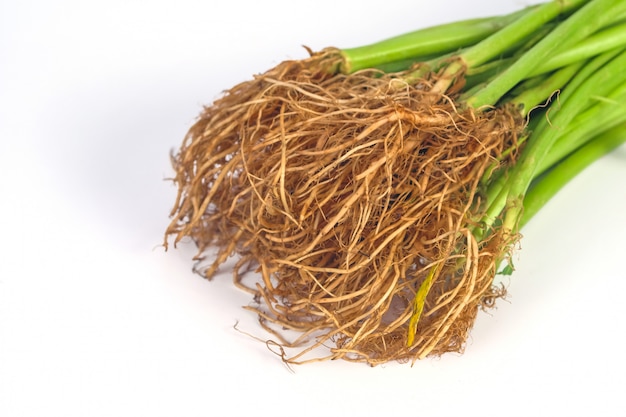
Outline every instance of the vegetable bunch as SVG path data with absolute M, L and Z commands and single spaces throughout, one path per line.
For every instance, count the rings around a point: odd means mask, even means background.
M 165 239 L 191 237 L 198 247 L 196 270 L 210 279 L 230 256 L 237 254 L 234 283 L 253 294 L 257 305 L 249 307 L 281 349 L 283 360 L 292 363 L 338 358 L 375 364 L 462 351 L 479 309 L 491 307 L 506 291 L 493 282 L 497 272 L 511 273 L 510 254 L 519 239 L 519 230 L 559 188 L 586 166 L 626 140 L 626 2 L 619 0 L 554 0 L 507 15 L 455 22 L 420 30 L 371 45 L 348 49 L 328 48 L 301 61 L 288 61 L 231 89 L 203 111 L 172 158 L 178 193 Z

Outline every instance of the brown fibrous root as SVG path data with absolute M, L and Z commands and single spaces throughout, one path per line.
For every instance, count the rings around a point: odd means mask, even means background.
M 457 105 L 454 85 L 446 95 L 431 93 L 436 73 L 408 86 L 399 74 L 385 74 L 371 70 L 348 75 L 330 75 L 318 66 L 318 55 L 308 60 L 283 62 L 273 69 L 235 87 L 203 111 L 172 158 L 178 194 L 166 236 L 175 235 L 175 243 L 189 236 L 198 247 L 197 270 L 210 279 L 220 265 L 234 254 L 240 259 L 234 273 L 237 284 L 242 286 L 242 267 L 258 272 L 256 284 L 246 286 L 260 303 L 249 308 L 258 313 L 260 323 L 280 340 L 281 346 L 298 348 L 292 356 L 282 358 L 291 363 L 338 358 L 375 365 L 392 360 L 411 361 L 431 355 L 462 351 L 478 310 L 490 306 L 503 291 L 493 284 L 496 265 L 506 254 L 515 238 L 495 230 L 479 243 L 470 232 L 480 214 L 480 180 L 488 168 L 498 161 L 503 151 L 515 145 L 524 122 L 506 107 L 479 112 Z M 407 334 L 414 296 L 430 270 L 436 266 L 438 272 L 426 298 L 413 344 L 407 347 Z M 299 335 L 293 339 L 283 335 L 292 331 Z M 324 354 L 311 358 L 321 348 Z M 206 256 L 213 249 L 218 255 Z

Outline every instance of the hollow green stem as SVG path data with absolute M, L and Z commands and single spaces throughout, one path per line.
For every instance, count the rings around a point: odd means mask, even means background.
M 565 129 L 573 119 L 590 106 L 599 91 L 605 91 L 623 83 L 624 75 L 623 68 L 626 68 L 626 50 L 601 68 L 592 76 L 581 82 L 577 82 L 578 87 L 575 91 L 568 93 L 568 99 L 563 101 L 552 117 L 551 126 L 535 131 L 523 150 L 520 158 L 510 172 L 505 186 L 496 199 L 498 204 L 504 203 L 501 209 L 506 208 L 503 225 L 506 230 L 513 231 L 517 229 L 517 224 L 523 209 L 522 203 L 525 194 L 543 159 L 557 139 L 563 134 Z M 501 211 L 495 206 L 496 211 Z
M 626 22 L 605 29 L 597 33 L 577 44 L 573 47 L 562 51 L 534 70 L 530 72 L 529 76 L 534 76 L 549 72 L 562 67 L 591 58 L 605 52 L 619 47 L 623 48 L 626 43 Z
M 474 228 L 473 233 L 479 239 L 488 232 L 490 228 L 505 208 L 509 194 L 509 183 L 512 173 L 499 171 L 494 174 L 488 173 L 489 177 L 483 178 L 482 183 L 487 185 L 483 193 L 483 204 L 486 210 L 480 225 Z M 571 140 L 564 142 L 557 137 L 565 133 L 562 129 L 557 131 L 550 112 L 542 117 L 531 117 L 527 132 L 531 133 L 532 141 L 536 141 L 546 130 L 554 130 L 553 134 L 557 134 L 552 148 L 542 156 L 542 161 L 537 163 L 536 172 L 532 175 L 532 179 L 573 150 Z M 589 78 L 594 76 L 606 65 L 616 59 L 620 54 L 624 55 L 623 51 L 617 49 L 602 54 L 590 60 L 576 75 L 561 92 L 557 100 L 557 108 L 559 103 L 567 103 L 570 99 Z M 614 76 L 606 83 L 596 83 L 597 90 L 590 92 L 589 103 L 583 105 L 578 113 L 582 113 L 590 106 L 597 103 L 592 96 L 607 95 L 617 86 L 626 83 L 618 78 L 625 76 L 626 72 L 618 70 L 620 65 L 626 65 L 622 60 L 613 65 Z M 571 134 L 567 138 L 575 139 L 577 133 Z M 583 118 L 576 117 L 575 124 L 580 122 Z M 523 137 L 521 141 L 528 142 L 528 137 Z M 524 152 L 528 152 L 525 148 Z
M 557 123 L 558 115 L 564 112 L 572 112 L 575 107 L 576 117 L 597 103 L 599 98 L 607 98 L 619 92 L 626 81 L 626 71 L 622 71 L 626 66 L 626 50 L 619 49 L 601 55 L 588 62 L 561 92 L 558 98 L 558 105 L 554 106 L 546 116 L 539 119 L 532 134 L 538 138 L 550 130 L 558 137 L 565 133 L 568 123 Z
M 626 142 L 626 124 L 621 124 L 595 137 L 561 162 L 543 176 L 533 182 L 524 199 L 524 211 L 519 223 L 521 228 L 561 189 L 573 178 L 592 163 L 615 149 L 619 146 Z
M 566 131 L 555 143 L 548 154 L 543 158 L 542 163 L 537 166 L 536 175 L 540 175 L 576 149 L 583 145 L 594 136 L 619 125 L 626 125 L 626 84 L 623 84 L 619 89 L 605 98 L 598 98 L 598 103 L 577 116 L 568 127 Z
M 435 56 L 454 51 L 472 45 L 517 20 L 537 6 L 532 6 L 507 15 L 467 20 L 434 26 L 418 30 L 368 45 L 352 48 L 347 48 L 340 51 L 343 61 L 339 70 L 344 73 L 351 73 L 364 68 L 371 68 L 395 62 L 400 63 L 408 59 L 415 61 L 422 60 L 426 57 Z
M 444 93 L 460 71 L 478 67 L 494 59 L 499 57 L 513 46 L 532 39 L 551 21 L 560 15 L 576 9 L 589 0 L 555 0 L 540 5 L 514 22 L 458 55 L 457 60 L 449 64 L 444 73 L 434 87 L 433 91 Z M 490 103 L 484 100 L 480 92 L 476 95 L 483 100 L 477 100 L 474 95 L 467 101 L 470 106 L 476 108 L 493 104 L 512 87 L 524 77 L 518 77 L 517 82 L 513 82 L 508 89 L 501 88 L 497 90 L 484 88 L 489 92 Z M 529 65 L 537 65 L 544 57 L 537 56 Z M 505 79 L 511 80 L 521 71 L 517 71 Z M 492 97 L 495 92 L 500 93 L 496 98 Z M 503 73 L 509 73 L 511 67 Z M 523 59 L 528 53 L 524 53 Z M 499 76 L 496 80 L 503 78 Z M 525 73 L 529 72 L 528 68 Z
M 547 36 L 528 51 L 506 70 L 492 81 L 482 90 L 467 100 L 467 104 L 475 109 L 493 105 L 513 87 L 528 76 L 535 68 L 540 66 L 542 62 L 548 61 L 554 51 L 574 45 L 612 22 L 615 15 L 621 15 L 626 9 L 626 3 L 622 0 L 591 0 L 572 14 L 569 18 L 562 22 Z M 534 23 L 530 18 L 534 16 L 534 12 L 525 16 L 492 36 L 496 36 L 527 19 Z M 579 6 L 583 1 L 573 0 L 571 6 Z M 545 5 L 559 5 L 553 2 Z M 534 11 L 543 11 L 541 7 Z
M 557 17 L 562 14 L 579 7 L 588 0 L 565 0 L 563 1 L 553 1 L 542 4 L 498 32 L 482 41 L 462 54 L 461 58 L 467 67 L 475 67 L 484 64 L 508 50 L 512 45 L 530 37 L 543 26 Z
M 547 78 L 542 79 L 540 83 L 529 88 L 522 88 L 522 92 L 513 98 L 510 102 L 517 105 L 520 109 L 520 113 L 525 117 L 534 108 L 542 104 L 569 82 L 585 63 L 583 62 L 578 62 L 560 69 Z
M 528 74 L 525 84 L 520 90 L 528 87 L 533 88 L 546 80 L 544 74 L 567 67 L 574 64 L 583 62 L 589 59 L 611 50 L 617 51 L 623 49 L 626 44 L 626 23 L 620 18 L 619 23 L 599 32 L 569 48 L 559 48 L 549 60 L 541 64 Z M 469 69 L 465 72 L 467 89 L 461 98 L 465 99 L 474 96 L 490 81 L 503 72 L 515 62 L 516 57 L 507 57 L 491 61 L 478 67 Z M 553 79 L 547 82 L 555 82 L 558 86 L 559 80 Z M 528 102 L 540 103 L 537 99 Z M 561 73 L 558 77 L 565 77 L 565 73 Z

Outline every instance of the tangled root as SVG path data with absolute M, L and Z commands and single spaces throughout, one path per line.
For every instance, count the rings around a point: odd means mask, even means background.
M 449 352 L 461 352 L 479 308 L 491 306 L 502 290 L 492 285 L 496 265 L 515 238 L 496 231 L 479 243 L 470 232 L 480 214 L 480 179 L 508 147 L 514 147 L 523 123 L 514 113 L 502 108 L 480 113 L 455 106 L 454 87 L 445 95 L 430 93 L 434 76 L 410 86 L 397 76 L 371 71 L 332 76 L 309 61 L 288 61 L 248 82 L 238 85 L 204 111 L 189 132 L 179 152 L 172 157 L 179 191 L 166 236 L 191 237 L 198 247 L 197 268 L 209 279 L 223 262 L 236 253 L 240 259 L 234 271 L 235 283 L 254 294 L 259 307 L 247 307 L 258 313 L 262 325 L 280 339 L 282 346 L 300 347 L 294 355 L 284 359 L 292 363 L 339 358 L 376 365 L 390 360 L 406 361 Z M 426 297 L 414 340 L 407 344 L 414 297 L 431 270 L 436 272 Z M 242 285 L 243 271 L 260 271 L 260 280 L 253 286 Z M 322 358 L 307 359 L 318 347 L 327 347 Z M 285 339 L 283 330 L 295 330 L 299 336 L 293 340 Z M 219 251 L 206 265 L 206 254 L 214 247 Z

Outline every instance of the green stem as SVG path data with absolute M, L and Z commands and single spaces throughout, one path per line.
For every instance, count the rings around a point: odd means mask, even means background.
M 422 60 L 426 57 L 435 56 L 454 51 L 472 45 L 517 20 L 537 6 L 533 6 L 507 15 L 467 20 L 439 25 L 418 30 L 368 45 L 352 48 L 341 49 L 340 53 L 343 59 L 340 69 L 342 73 L 351 73 L 361 69 L 376 67 L 394 62 L 402 62 L 410 58 L 413 62 Z
M 566 156 L 583 145 L 592 137 L 616 126 L 626 124 L 626 83 L 612 94 L 605 98 L 598 98 L 599 102 L 595 105 L 577 116 L 573 122 L 568 126 L 567 130 L 555 143 L 548 154 L 543 158 L 542 163 L 537 166 L 536 175 L 540 175 Z
M 532 110 L 548 100 L 558 91 L 565 86 L 580 69 L 585 64 L 581 62 L 564 68 L 556 72 L 549 77 L 543 78 L 538 82 L 534 79 L 528 80 L 528 83 L 533 85 L 526 87 L 524 83 L 520 89 L 521 93 L 512 96 L 514 97 L 508 102 L 518 107 L 520 112 L 523 116 L 527 116 Z M 496 160 L 491 168 L 486 172 L 480 184 L 489 184 L 484 196 L 484 204 L 488 207 L 500 194 L 506 183 L 506 178 L 503 173 L 496 170 L 500 162 Z M 536 119 L 532 119 L 526 131 L 532 131 L 537 125 Z M 518 140 L 517 147 L 528 140 L 528 134 Z M 514 149 L 506 149 L 501 157 L 505 158 Z M 475 236 L 480 237 L 485 230 L 480 231 L 476 230 Z M 496 216 L 495 211 L 490 215 Z
M 568 87 L 560 96 L 561 101 L 565 100 L 577 90 L 579 86 L 596 73 L 609 62 L 617 57 L 623 51 L 622 47 L 617 49 L 608 51 L 595 57 L 586 63 L 584 67 L 568 85 Z
M 481 65 L 472 65 L 465 70 L 465 77 L 474 77 L 481 76 L 482 73 L 490 73 L 493 75 L 484 80 L 495 78 L 496 75 L 502 72 L 504 68 L 508 67 L 539 41 L 552 31 L 557 22 L 549 22 L 542 26 L 530 36 L 510 45 L 509 49 L 500 53 L 495 59 L 493 58 Z M 465 51 L 461 51 L 457 54 L 463 58 Z
M 543 79 L 541 83 L 530 88 L 522 88 L 522 92 L 513 98 L 510 102 L 519 106 L 521 114 L 525 117 L 534 108 L 540 105 L 550 98 L 553 94 L 565 86 L 571 80 L 584 64 L 584 62 L 578 62 L 562 68 L 547 78 Z
M 619 23 L 595 34 L 572 47 L 558 50 L 555 55 L 527 75 L 527 80 L 537 79 L 534 84 L 526 82 L 522 89 L 542 83 L 545 79 L 542 75 L 589 59 L 611 50 L 621 50 L 626 44 L 626 23 L 621 18 Z M 503 72 L 514 63 L 517 57 L 505 57 L 487 63 L 478 67 L 466 70 L 466 90 L 461 99 L 474 96 L 490 81 Z M 540 103 L 536 99 L 529 102 Z M 524 48 L 518 56 L 522 55 L 525 50 Z M 559 83 L 556 79 L 549 82 Z
M 455 78 L 461 71 L 476 68 L 500 56 L 510 50 L 512 46 L 532 40 L 548 23 L 560 15 L 576 9 L 589 0 L 556 0 L 540 5 L 514 22 L 475 45 L 459 54 L 456 61 L 450 63 L 432 90 L 436 92 L 445 93 Z M 485 105 L 493 104 L 512 87 L 518 82 L 522 80 L 522 75 L 505 90 L 498 84 L 499 90 L 492 89 L 488 87 L 469 99 L 468 104 L 474 108 L 479 108 Z M 485 101 L 481 92 L 486 90 L 490 93 L 489 97 L 490 102 Z M 534 63 L 528 63 L 536 65 L 546 57 L 537 57 Z M 507 74 L 515 65 L 506 70 L 503 74 Z M 512 80 L 513 76 L 508 76 L 504 80 Z M 498 76 L 495 81 L 499 80 L 503 76 Z M 498 93 L 497 97 L 493 97 L 494 93 Z M 512 75 L 518 76 L 518 71 Z M 529 53 L 525 53 L 522 59 Z M 480 97 L 482 101 L 475 98 Z M 536 46 L 531 49 L 536 50 Z
M 576 116 L 595 105 L 599 97 L 609 97 L 622 87 L 626 81 L 626 71 L 622 71 L 626 66 L 626 50 L 617 50 L 600 55 L 587 63 L 560 94 L 558 98 L 558 105 L 551 108 L 550 113 L 539 119 L 534 131 L 533 136 L 540 136 L 552 129 L 557 136 L 563 134 L 568 124 L 556 124 L 554 114 L 559 114 L 568 109 L 576 107 Z M 589 87 L 590 80 L 594 80 L 593 87 Z
M 576 90 L 568 94 L 568 99 L 563 101 L 560 108 L 554 111 L 550 127 L 542 129 L 532 134 L 522 153 L 520 158 L 511 170 L 506 184 L 500 194 L 505 194 L 502 209 L 507 208 L 503 222 L 504 229 L 512 231 L 517 230 L 517 224 L 523 209 L 522 203 L 524 196 L 544 157 L 551 150 L 552 146 L 572 120 L 588 107 L 599 91 L 605 91 L 623 83 L 625 75 L 623 70 L 626 66 L 626 50 L 617 57 L 596 72 L 593 76 L 582 82 L 577 82 Z M 496 199 L 499 204 L 503 203 L 500 196 Z M 568 86 L 568 90 L 572 87 Z
M 524 211 L 520 221 L 520 228 L 524 226 L 551 198 L 573 178 L 584 169 L 592 163 L 608 153 L 612 151 L 622 144 L 626 142 L 626 124 L 622 124 L 593 138 L 593 139 L 573 153 L 543 176 L 533 182 L 524 199 Z
M 626 2 L 622 0 L 591 0 L 562 22 L 547 36 L 539 42 L 506 70 L 491 82 L 482 90 L 466 101 L 472 108 L 481 108 L 485 106 L 492 106 L 513 87 L 528 76 L 534 69 L 540 66 L 542 62 L 548 61 L 551 55 L 557 50 L 566 48 L 581 41 L 613 21 L 615 14 L 621 15 L 626 9 Z M 534 17 L 534 13 L 530 13 L 492 36 L 494 37 L 528 18 Z M 583 2 L 579 0 L 572 0 L 571 6 L 576 6 Z M 547 3 L 555 6 L 561 3 Z M 535 9 L 540 12 L 542 7 Z
M 543 26 L 560 15 L 580 6 L 589 0 L 558 0 L 545 3 L 540 5 L 522 17 L 463 53 L 461 57 L 466 66 L 472 68 L 483 64 L 509 50 L 510 46 L 524 40 L 531 36 Z
M 545 63 L 541 65 L 535 70 L 530 72 L 529 76 L 534 76 L 549 72 L 576 62 L 586 60 L 599 54 L 619 47 L 623 48 L 626 43 L 626 23 L 622 23 L 601 31 L 582 41 L 570 49 L 566 49 L 556 55 Z
M 476 228 L 473 233 L 479 238 L 486 233 L 490 227 L 501 213 L 505 206 L 508 195 L 506 187 L 509 175 L 498 171 L 498 177 L 494 180 L 485 178 L 482 182 L 488 184 L 484 194 L 484 204 L 487 208 L 482 222 L 484 227 Z M 603 53 L 587 63 L 574 78 L 568 83 L 567 87 L 563 90 L 558 98 L 558 102 L 567 102 L 570 96 L 574 94 L 582 84 L 595 74 L 609 62 L 616 58 L 623 51 L 617 50 Z M 551 113 L 544 117 L 537 117 L 531 118 L 530 125 L 527 130 L 532 133 L 533 139 L 541 135 L 541 132 L 552 128 Z M 616 83 L 619 85 L 620 80 L 613 77 L 613 82 L 606 86 L 612 88 Z M 545 170 L 544 162 L 537 163 L 537 169 Z M 602 91 L 602 93 L 595 92 L 595 94 L 606 94 L 601 84 L 598 91 Z M 551 158 L 552 149 L 544 158 Z M 618 77 L 625 72 L 622 71 L 617 73 Z

